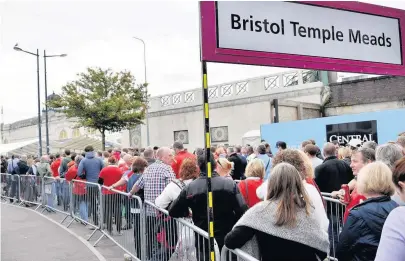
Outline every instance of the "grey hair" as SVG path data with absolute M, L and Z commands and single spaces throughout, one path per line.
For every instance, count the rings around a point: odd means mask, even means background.
M 369 141 L 365 142 L 362 146 L 362 148 L 367 148 L 371 149 L 376 150 L 376 148 L 378 145 L 376 142 L 372 141 Z
M 146 148 L 145 149 L 143 153 L 144 157 L 145 158 L 153 158 L 154 152 L 153 148 L 152 147 L 148 147 Z
M 392 170 L 396 161 L 402 158 L 402 152 L 399 146 L 395 144 L 382 144 L 384 145 L 379 145 L 376 150 L 376 160 L 385 163 Z
M 27 161 L 27 155 L 21 155 L 20 160 L 23 161 Z
M 42 156 L 41 157 L 40 162 L 43 163 L 49 162 L 49 156 L 48 155 L 44 155 Z
M 77 155 L 75 159 L 75 164 L 79 165 L 80 163 L 83 158 L 83 156 L 81 155 Z

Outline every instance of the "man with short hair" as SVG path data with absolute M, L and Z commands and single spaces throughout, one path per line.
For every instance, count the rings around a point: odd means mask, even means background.
M 315 168 L 323 163 L 323 161 L 316 156 L 318 149 L 318 147 L 309 142 L 304 148 L 304 151 L 310 159 L 311 160 L 313 169 L 315 169 Z
M 59 169 L 59 174 L 61 178 L 64 178 L 66 173 L 68 170 L 68 163 L 72 161 L 71 157 L 71 153 L 69 149 L 65 149 L 65 153 L 66 157 L 65 156 L 61 162 Z
M 313 145 L 311 141 L 307 140 L 305 142 L 304 140 L 301 144 L 301 150 L 304 151 L 305 151 L 305 147 L 310 144 Z
M 266 154 L 266 150 L 265 145 L 262 144 L 257 147 L 257 155 L 256 157 L 261 160 L 262 160 L 264 167 L 265 171 L 265 175 L 263 179 L 265 182 L 270 176 L 270 171 L 272 166 L 271 162 L 271 158 Z
M 121 170 L 123 173 L 130 169 L 132 164 L 133 157 L 129 154 L 125 154 L 122 159 L 123 159 L 124 163 L 123 163 L 118 166 Z
M 337 159 L 336 154 L 336 146 L 332 143 L 326 143 L 323 149 L 323 153 L 326 158 L 322 164 L 315 168 L 315 180 L 321 192 L 326 192 L 330 193 L 340 189 L 342 184 L 346 184 L 353 179 L 353 173 L 350 167 L 343 161 Z
M 238 154 L 236 150 L 232 147 L 228 147 L 227 151 L 228 155 L 228 159 L 229 161 L 234 163 L 233 170 L 231 171 L 231 175 L 234 180 L 240 180 L 244 178 L 245 169 L 246 169 L 247 162 L 243 157 Z
M 148 147 L 144 149 L 143 155 L 144 159 L 148 162 L 148 166 L 154 163 L 155 161 L 154 155 L 154 151 L 152 147 Z
M 176 141 L 173 145 L 173 149 L 176 155 L 173 161 L 172 166 L 174 172 L 177 178 L 181 177 L 179 175 L 181 165 L 184 159 L 187 158 L 195 159 L 195 155 L 192 154 L 186 151 L 183 145 L 180 141 Z
M 376 149 L 378 145 L 376 142 L 372 141 L 369 141 L 365 142 L 362 146 L 362 148 L 367 148 L 371 149 L 376 150 Z
M 276 144 L 276 148 L 279 150 L 285 150 L 287 148 L 287 144 L 283 141 L 278 141 Z
M 57 199 L 57 205 L 60 206 L 61 206 L 62 202 L 62 187 L 61 183 L 59 179 L 60 177 L 59 173 L 59 169 L 61 164 L 61 157 L 59 153 L 57 153 L 56 152 L 54 161 L 51 164 L 51 166 L 52 174 L 55 179 L 55 191 Z
M 133 195 L 143 188 L 144 192 L 144 200 L 150 202 L 154 203 L 157 197 L 162 193 L 164 189 L 170 182 L 176 178 L 171 165 L 173 161 L 173 154 L 171 149 L 167 147 L 162 147 L 157 150 L 156 156 L 157 158 L 155 162 L 146 168 L 144 172 L 131 189 L 129 193 Z M 146 245 L 147 253 L 147 260 L 151 259 L 154 260 L 152 254 L 157 246 L 155 226 L 157 225 L 157 221 L 156 211 L 147 204 L 146 205 L 146 227 L 149 228 L 145 232 L 147 240 Z
M 351 192 L 350 197 L 350 202 L 347 204 L 345 213 L 344 214 L 344 222 L 347 219 L 350 209 L 357 205 L 362 202 L 361 201 L 367 199 L 362 195 L 357 193 L 357 188 L 356 184 L 357 176 L 361 169 L 365 166 L 375 161 L 376 160 L 375 155 L 375 151 L 369 148 L 361 148 L 352 152 L 351 161 L 350 167 L 351 167 L 354 175 L 354 179 L 350 181 L 348 185 Z M 332 197 L 336 198 L 337 196 L 343 203 L 344 194 L 344 190 L 332 191 Z
M 69 186 L 68 182 L 63 181 L 60 185 L 61 189 L 61 194 L 64 211 L 67 211 L 69 207 L 70 199 L 70 195 Z M 72 161 L 71 157 L 71 153 L 69 149 L 65 149 L 65 155 L 66 155 L 62 160 L 59 169 L 59 175 L 61 178 L 65 178 L 65 176 L 69 168 L 68 169 L 68 164 Z
M 85 179 L 89 182 L 94 183 L 98 183 L 100 171 L 101 171 L 104 165 L 102 159 L 95 157 L 94 148 L 90 145 L 85 147 L 85 157 L 80 161 L 77 174 L 80 178 Z M 87 192 L 89 204 L 89 211 L 93 217 L 94 225 L 98 226 L 98 206 L 97 202 L 99 197 L 99 190 L 97 185 L 93 185 L 87 184 Z M 89 227 L 91 229 L 95 227 Z

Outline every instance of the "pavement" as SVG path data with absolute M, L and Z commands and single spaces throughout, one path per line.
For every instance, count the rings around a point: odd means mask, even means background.
M 42 215 L 31 210 L 20 207 L 1 203 L 1 260 L 6 261 L 103 261 L 107 260 L 87 242 L 80 236 L 66 229 Z M 122 257 L 122 251 L 119 255 Z

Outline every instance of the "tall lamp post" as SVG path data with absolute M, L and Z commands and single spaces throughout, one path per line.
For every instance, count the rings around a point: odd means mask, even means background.
M 132 37 L 135 39 L 139 41 L 143 44 L 144 62 L 144 77 L 145 87 L 146 105 L 146 116 L 147 140 L 147 146 L 150 146 L 149 126 L 148 105 L 148 93 L 147 80 L 147 76 L 146 57 L 146 46 L 145 41 L 140 38 L 136 37 Z
M 23 52 L 28 54 L 36 56 L 37 60 L 37 97 L 38 117 L 38 127 L 39 145 L 38 152 L 40 157 L 42 154 L 42 139 L 41 124 L 41 120 L 40 101 L 40 89 L 39 62 L 39 50 L 37 49 L 36 53 L 31 52 L 24 50 L 17 45 L 19 44 L 16 44 L 13 49 L 17 51 Z
M 46 60 L 47 58 L 58 57 L 65 57 L 68 55 L 66 54 L 52 55 L 48 55 L 46 54 L 46 50 L 44 50 L 44 56 L 43 54 L 44 60 L 44 74 L 45 92 L 45 116 L 46 124 L 45 122 L 46 134 L 46 152 L 49 156 L 50 151 L 49 136 L 49 129 L 48 112 L 47 97 L 48 99 L 47 82 L 47 71 Z

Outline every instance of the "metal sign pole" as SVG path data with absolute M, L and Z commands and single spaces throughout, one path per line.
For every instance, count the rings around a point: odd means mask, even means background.
M 214 221 L 213 202 L 213 198 L 211 182 L 212 173 L 211 158 L 211 140 L 210 136 L 209 113 L 208 88 L 207 75 L 207 63 L 204 61 L 202 61 L 202 81 L 203 91 L 202 89 L 203 97 L 203 103 L 204 123 L 205 143 L 206 147 L 205 150 L 207 173 L 207 210 L 209 242 L 209 246 L 210 260 L 215 261 L 215 252 L 214 241 L 215 243 L 214 234 Z

